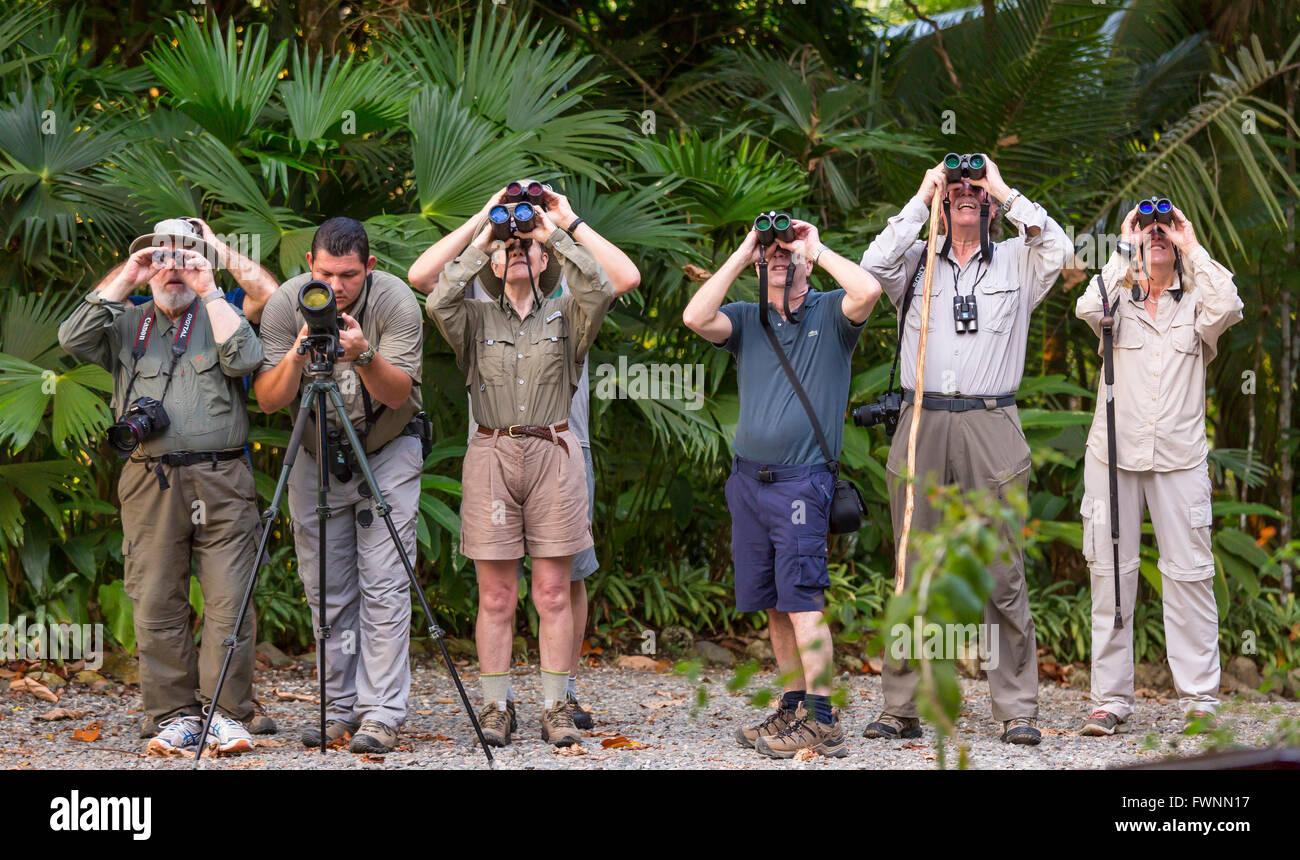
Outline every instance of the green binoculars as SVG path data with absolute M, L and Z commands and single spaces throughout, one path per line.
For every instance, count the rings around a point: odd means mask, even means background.
M 783 212 L 772 211 L 764 213 L 760 213 L 753 222 L 753 228 L 757 235 L 758 243 L 762 246 L 768 246 L 779 240 L 787 242 L 792 242 L 796 239 L 793 227 L 793 221 L 790 215 Z
M 1170 199 L 1153 197 L 1137 202 L 1137 220 L 1140 227 L 1146 227 L 1154 221 L 1164 225 L 1169 225 L 1172 219 L 1173 207 Z
M 947 182 L 952 183 L 960 182 L 964 179 L 979 179 L 985 177 L 987 162 L 986 157 L 981 153 L 969 154 L 948 153 L 945 157 L 943 164 L 945 169 Z

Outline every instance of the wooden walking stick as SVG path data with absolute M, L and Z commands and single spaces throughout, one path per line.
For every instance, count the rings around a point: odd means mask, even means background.
M 924 377 L 931 292 L 938 235 L 938 227 L 941 204 L 940 197 L 941 191 L 936 189 L 932 198 L 926 254 L 914 392 L 913 408 L 909 433 L 905 479 L 905 506 L 896 562 L 895 594 L 901 594 L 904 588 L 908 540 L 914 508 L 915 457 L 919 426 L 923 412 Z

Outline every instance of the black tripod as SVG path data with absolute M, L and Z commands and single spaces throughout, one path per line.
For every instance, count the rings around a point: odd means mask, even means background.
M 317 639 L 318 677 L 320 688 L 320 748 L 323 756 L 328 746 L 326 731 L 326 657 L 325 640 L 330 637 L 326 601 L 326 524 L 331 512 L 328 502 L 329 480 L 328 443 L 325 417 L 331 403 L 352 447 L 357 464 L 373 498 L 376 511 L 385 524 L 429 624 L 428 633 L 437 643 L 491 768 L 494 759 L 445 643 L 444 637 L 416 577 L 414 569 L 390 516 L 392 508 L 386 501 L 371 469 L 363 446 L 350 422 L 333 370 L 339 350 L 334 336 L 317 334 L 304 338 L 300 351 L 310 351 L 309 372 L 311 378 L 304 389 L 279 478 L 269 506 L 262 516 L 264 521 L 252 574 L 245 589 L 232 634 L 224 642 L 226 652 L 204 723 L 194 764 L 197 768 L 235 649 L 238 635 L 250 606 L 258 574 L 264 561 L 271 531 L 307 424 L 314 407 L 318 432 L 317 464 L 318 468 L 318 501 L 316 511 L 319 522 L 318 590 L 319 600 Z
M 1101 298 L 1103 314 L 1101 320 L 1103 355 L 1103 370 L 1106 387 L 1107 432 L 1111 539 L 1114 570 L 1114 590 L 1115 606 L 1114 629 L 1123 628 L 1121 604 L 1121 589 L 1119 555 L 1119 512 L 1117 454 L 1117 434 L 1115 426 L 1113 332 L 1114 321 L 1103 278 L 1096 276 Z

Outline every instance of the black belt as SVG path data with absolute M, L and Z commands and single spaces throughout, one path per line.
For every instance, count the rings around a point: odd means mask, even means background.
M 922 396 L 922 409 L 958 412 L 998 408 L 1017 405 L 1015 392 L 1008 394 L 981 397 L 927 393 Z M 907 403 L 914 403 L 914 391 L 904 389 L 903 400 Z
M 245 456 L 245 448 L 222 451 L 206 452 L 171 452 L 156 456 L 138 457 L 130 457 L 131 462 L 150 464 L 159 463 L 169 466 L 188 466 L 203 463 L 212 463 L 214 469 L 216 462 L 240 458 Z
M 805 478 L 811 474 L 832 471 L 831 465 L 825 463 L 801 465 L 773 465 L 761 464 L 735 455 L 733 462 L 733 470 L 753 478 L 763 483 L 772 483 L 780 481 Z

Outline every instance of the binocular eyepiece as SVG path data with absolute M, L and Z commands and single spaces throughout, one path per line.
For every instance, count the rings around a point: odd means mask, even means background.
M 1144 228 L 1148 226 L 1154 221 L 1167 226 L 1171 223 L 1173 208 L 1171 201 L 1166 198 L 1152 197 L 1141 201 L 1137 205 L 1137 218 L 1139 226 Z
M 943 164 L 946 172 L 946 180 L 950 183 L 960 182 L 964 179 L 980 179 L 986 175 L 986 158 L 982 153 L 966 154 L 949 153 L 945 157 Z
M 754 219 L 753 228 L 756 233 L 759 245 L 766 247 L 778 240 L 792 242 L 796 239 L 791 216 L 784 212 L 770 211 L 765 213 L 761 213 Z
M 526 201 L 537 207 L 542 206 L 544 187 L 541 183 L 534 181 L 515 181 L 507 184 L 505 203 L 515 203 Z

